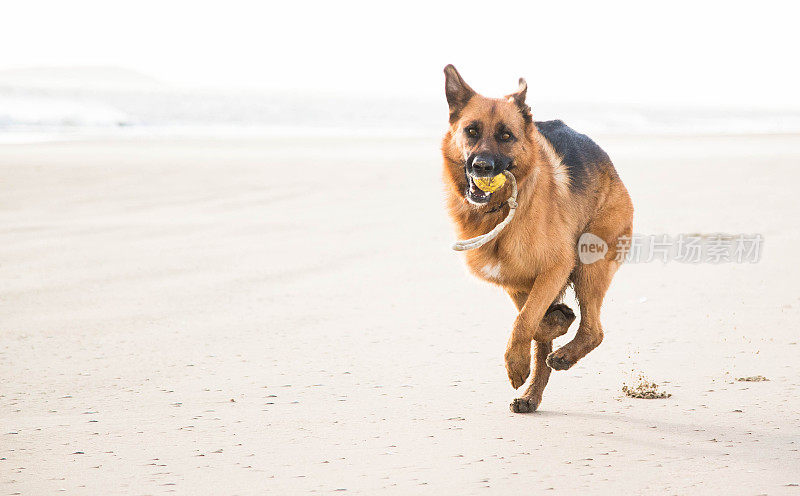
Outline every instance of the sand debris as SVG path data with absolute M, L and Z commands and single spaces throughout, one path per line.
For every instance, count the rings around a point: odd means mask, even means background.
M 622 391 L 628 397 L 640 399 L 665 399 L 671 397 L 671 394 L 663 391 L 659 391 L 659 386 L 654 382 L 650 381 L 644 376 L 640 375 L 636 384 L 632 386 L 625 384 L 622 387 Z
M 769 379 L 761 375 L 755 375 L 757 376 L 741 377 L 737 378 L 736 380 L 740 382 L 758 382 L 769 381 Z

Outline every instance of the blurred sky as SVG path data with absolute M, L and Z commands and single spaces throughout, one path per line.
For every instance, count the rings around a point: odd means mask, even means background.
M 174 85 L 307 91 L 438 96 L 443 92 L 442 66 L 453 62 L 473 87 L 486 95 L 501 95 L 514 90 L 518 76 L 525 76 L 538 99 L 579 101 L 800 106 L 798 11 L 792 3 L 763 1 L 740 4 L 733 2 L 480 2 L 337 2 L 243 1 L 208 2 L 190 1 L 27 0 L 8 3 L 0 20 L 0 69 L 36 66 L 108 65 L 134 69 Z

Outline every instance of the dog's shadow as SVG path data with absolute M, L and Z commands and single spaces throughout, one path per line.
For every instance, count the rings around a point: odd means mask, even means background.
M 730 449 L 724 447 L 725 442 L 715 446 L 704 447 L 699 443 L 708 443 L 711 438 L 723 440 L 734 438 L 758 438 L 766 445 L 780 446 L 796 441 L 795 437 L 776 430 L 763 430 L 754 425 L 739 427 L 727 425 L 723 428 L 709 419 L 692 423 L 670 421 L 637 417 L 618 412 L 598 413 L 579 411 L 562 411 L 539 410 L 528 414 L 513 414 L 532 422 L 540 422 L 544 420 L 565 419 L 584 421 L 572 426 L 573 432 L 579 436 L 589 436 L 606 435 L 622 444 L 631 444 L 673 451 L 681 453 L 689 450 L 698 455 L 718 455 Z M 653 431 L 669 435 L 657 440 L 642 434 Z

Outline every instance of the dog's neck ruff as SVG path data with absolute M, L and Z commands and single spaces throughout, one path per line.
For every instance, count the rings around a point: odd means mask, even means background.
M 497 237 L 502 230 L 510 223 L 513 218 L 518 205 L 516 201 L 518 192 L 516 179 L 512 173 L 504 170 L 503 174 L 510 180 L 512 188 L 512 193 L 507 202 L 509 206 L 509 212 L 505 219 L 487 233 L 470 239 L 457 241 L 451 248 L 456 251 L 466 251 L 478 248 L 482 246 Z

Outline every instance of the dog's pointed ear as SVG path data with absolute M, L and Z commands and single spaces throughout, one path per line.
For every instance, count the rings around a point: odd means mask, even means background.
M 525 102 L 527 91 L 527 84 L 524 78 L 519 78 L 519 86 L 517 91 L 505 97 L 511 102 L 516 104 L 523 116 L 526 122 L 532 122 L 531 108 Z
M 452 64 L 448 64 L 444 69 L 445 79 L 445 91 L 447 100 L 450 110 L 451 118 L 459 112 L 476 93 L 463 79 L 456 69 Z

